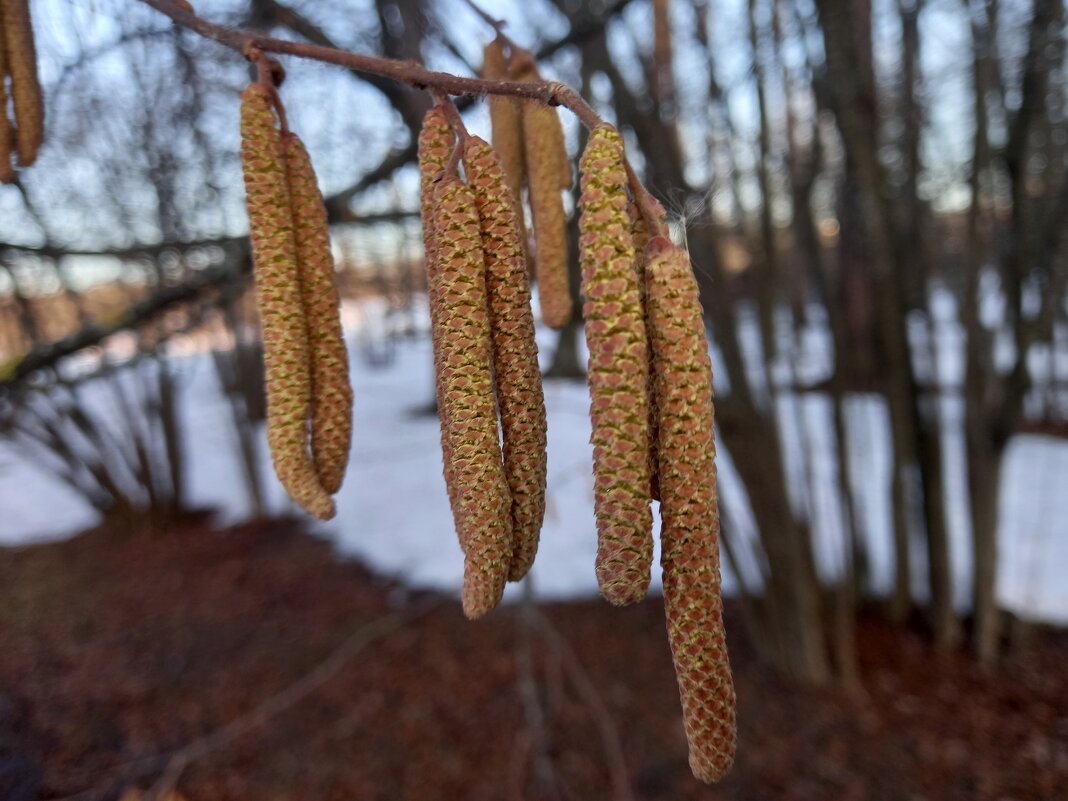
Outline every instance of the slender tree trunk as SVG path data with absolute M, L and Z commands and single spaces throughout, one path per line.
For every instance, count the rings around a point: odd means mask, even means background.
M 545 373 L 545 377 L 579 379 L 586 375 L 585 367 L 579 357 L 579 333 L 582 329 L 581 321 L 573 320 L 559 332 L 551 364 Z
M 997 657 L 1000 632 L 1000 619 L 996 595 L 996 577 L 998 556 L 997 527 L 1001 456 L 986 437 L 984 432 L 975 431 L 968 437 L 967 452 L 968 456 L 970 504 L 974 558 L 974 572 L 973 607 L 975 611 L 974 637 L 978 656 L 983 663 L 991 663 Z

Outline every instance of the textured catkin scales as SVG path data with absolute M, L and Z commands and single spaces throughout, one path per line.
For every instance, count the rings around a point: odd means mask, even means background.
M 263 333 L 268 415 L 268 441 L 275 470 L 286 491 L 308 512 L 324 520 L 335 515 L 334 502 L 320 484 L 307 450 L 307 426 L 310 396 L 309 350 L 296 259 L 296 250 L 281 138 L 266 90 L 253 83 L 242 94 L 241 121 L 241 155 L 254 260 L 257 300 Z
M 0 0 L 3 11 L 3 32 L 7 66 L 11 79 L 11 93 L 17 130 L 15 141 L 20 166 L 31 166 L 36 159 L 38 150 L 43 140 L 43 103 L 41 89 L 37 73 L 36 52 L 28 0 Z
M 438 287 L 440 272 L 438 268 L 436 238 L 434 227 L 434 188 L 450 157 L 454 143 L 454 136 L 443 108 L 436 104 L 425 113 L 418 140 L 418 156 L 420 175 L 420 203 L 426 264 L 432 342 L 435 364 L 439 364 L 440 334 L 440 307 Z M 441 444 L 443 459 L 443 469 L 450 506 L 455 519 L 458 515 L 458 486 L 453 473 L 449 429 L 444 400 L 444 384 L 441 372 L 436 370 L 435 381 L 436 404 L 441 425 Z M 461 546 L 466 552 L 466 543 L 461 539 Z
M 292 213 L 301 292 L 311 360 L 311 447 L 313 462 L 323 488 L 330 494 L 336 493 L 342 484 L 351 445 L 353 395 L 349 377 L 348 360 L 342 330 L 338 295 L 326 212 L 311 162 L 303 143 L 294 133 L 282 133 L 287 179 Z
M 670 643 L 678 679 L 691 767 L 696 777 L 709 782 L 722 778 L 732 766 L 736 740 L 735 695 L 726 646 L 721 601 L 718 541 L 719 532 L 710 362 L 696 285 L 686 253 L 659 236 L 646 247 L 646 273 L 650 330 L 654 353 L 653 369 L 658 392 L 662 531 L 661 536 L 664 597 Z
M 519 101 L 512 97 L 491 95 L 488 100 L 493 146 L 499 156 L 515 210 L 524 258 L 527 246 L 525 225 L 521 212 L 522 207 L 521 190 L 525 172 L 522 133 L 521 109 Z M 494 39 L 484 48 L 483 77 L 489 79 L 507 79 L 509 75 L 502 39 Z
M 441 179 L 434 193 L 434 227 L 437 245 L 440 339 L 437 368 L 444 382 L 443 392 L 450 437 L 453 474 L 459 488 L 456 526 L 465 549 L 465 569 L 462 599 L 465 615 L 474 620 L 494 608 L 500 600 L 509 571 L 512 554 L 511 502 L 503 468 L 494 398 L 490 324 L 487 303 L 485 272 L 478 213 L 472 191 L 455 176 Z
M 580 165 L 582 175 L 580 242 L 586 337 L 589 351 L 588 379 L 591 397 L 592 442 L 594 446 L 595 507 L 598 535 L 596 572 L 602 595 L 618 606 L 642 599 L 649 584 L 652 556 L 651 513 L 649 503 L 648 348 L 628 215 L 622 140 L 615 128 L 605 125 L 591 132 Z
M 629 203 L 627 209 L 631 225 L 631 233 L 635 256 L 635 268 L 637 275 L 643 310 L 647 307 L 644 254 L 644 249 L 650 238 L 648 228 L 637 204 Z M 658 427 L 654 376 L 650 369 L 647 382 L 649 433 L 650 498 L 655 501 L 660 501 L 658 454 Z M 647 357 L 651 365 L 652 359 L 652 343 L 650 339 L 647 343 Z M 657 202 L 657 210 L 663 219 L 662 210 Z M 644 317 L 648 328 L 648 314 Z
M 503 434 L 504 467 L 512 504 L 513 551 L 508 580 L 518 581 L 528 572 L 536 554 L 545 507 L 546 467 L 546 415 L 532 312 L 530 288 L 520 242 L 520 233 L 500 160 L 489 144 L 477 137 L 471 137 L 465 142 L 464 163 L 479 215 L 493 347 L 493 361 Z
M 568 278 L 566 220 L 561 191 L 570 186 L 571 176 L 561 124 L 556 109 L 538 101 L 523 101 L 522 106 L 522 127 L 529 200 L 533 217 L 535 249 L 535 269 L 541 313 L 545 323 L 555 329 L 563 328 L 571 319 L 573 311 Z M 528 72 L 522 78 L 539 80 L 536 72 Z

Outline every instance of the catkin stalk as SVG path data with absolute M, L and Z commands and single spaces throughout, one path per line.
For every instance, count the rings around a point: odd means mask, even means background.
M 241 113 L 241 151 L 254 262 L 257 300 L 262 326 L 266 374 L 268 443 L 276 473 L 289 495 L 311 514 L 324 520 L 335 515 L 334 503 L 321 484 L 307 451 L 307 429 L 310 399 L 309 349 L 298 274 L 292 214 L 289 200 L 281 138 L 266 89 L 254 83 L 243 91 Z
M 651 511 L 649 505 L 650 471 L 649 459 L 648 356 L 646 333 L 628 215 L 622 139 L 614 128 L 604 125 L 591 132 L 581 160 L 582 181 L 580 239 L 585 330 L 589 353 L 588 378 L 591 397 L 592 442 L 594 447 L 595 509 L 598 533 L 597 576 L 602 595 L 618 606 L 642 599 L 648 587 L 652 557 Z
M 726 646 L 720 590 L 719 538 L 711 367 L 696 285 L 687 253 L 658 236 L 648 244 L 645 253 L 649 323 L 654 357 L 653 365 L 658 401 L 661 508 L 661 557 L 668 633 L 679 685 L 691 769 L 698 778 L 710 783 L 723 777 L 732 765 L 736 740 L 735 695 Z
M 466 543 L 464 583 L 462 598 L 464 613 L 473 620 L 493 609 L 502 596 L 512 557 L 511 501 L 502 463 L 493 390 L 493 371 L 484 261 L 478 215 L 472 191 L 455 176 L 442 178 L 434 192 L 434 225 L 437 242 L 440 341 L 437 366 L 444 382 L 444 399 L 451 443 L 452 470 L 459 489 L 456 525 L 462 543 Z
M 418 156 L 420 175 L 420 203 L 427 274 L 428 301 L 431 320 L 431 337 L 435 364 L 440 363 L 440 271 L 437 258 L 437 239 L 434 228 L 434 192 L 436 183 L 441 176 L 450 157 L 455 138 L 445 113 L 440 105 L 435 105 L 425 113 L 418 141 Z M 455 519 L 459 516 L 458 487 L 453 471 L 452 453 L 444 394 L 444 381 L 440 370 L 435 370 L 435 397 L 440 422 L 444 477 L 451 510 Z M 462 539 L 462 529 L 457 527 L 461 547 L 466 553 L 466 544 Z
M 282 136 L 304 315 L 306 320 L 311 361 L 311 450 L 314 465 L 324 489 L 332 495 L 340 489 L 347 465 L 351 443 L 353 394 L 349 377 L 348 359 L 340 319 L 340 303 L 330 242 L 327 215 L 308 153 L 298 136 L 287 131 Z
M 565 214 L 561 192 L 571 185 L 570 163 L 567 156 L 562 127 L 556 109 L 538 101 L 523 101 L 522 106 L 522 128 L 529 199 L 534 223 L 535 269 L 541 313 L 545 323 L 555 329 L 563 328 L 572 319 L 573 309 L 568 277 L 568 253 Z M 541 80 L 532 67 L 522 78 L 533 80 Z
M 37 72 L 36 52 L 31 18 L 28 0 L 0 0 L 3 10 L 3 32 L 8 68 L 11 78 L 11 93 L 17 130 L 15 140 L 20 166 L 29 166 L 33 164 L 43 139 L 43 98 Z
M 477 137 L 469 137 L 465 144 L 463 160 L 478 211 L 486 273 L 486 283 L 493 348 L 493 362 L 502 427 L 504 466 L 512 504 L 513 550 L 508 579 L 517 582 L 528 572 L 535 558 L 545 507 L 546 469 L 546 415 L 531 304 L 529 281 L 520 244 L 520 231 L 500 159 L 488 143 Z

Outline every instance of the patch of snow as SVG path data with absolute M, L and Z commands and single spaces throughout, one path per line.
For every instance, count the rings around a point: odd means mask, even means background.
M 354 444 L 347 477 L 339 494 L 337 519 L 314 525 L 315 532 L 335 543 L 338 550 L 413 586 L 459 591 L 464 562 L 454 533 L 442 476 L 438 419 L 417 413 L 433 399 L 433 376 L 425 310 L 417 306 L 404 323 L 420 336 L 393 340 L 397 323 L 380 304 L 345 304 L 355 402 Z M 1068 444 L 1027 435 L 1014 440 L 1006 456 L 1001 500 L 999 598 L 1006 607 L 1028 618 L 1068 622 L 1068 584 L 1061 579 L 1057 568 L 1068 560 L 1068 497 L 1060 490 L 1068 470 Z M 533 577 L 538 596 L 550 598 L 588 597 L 597 593 L 593 567 L 596 545 L 593 511 L 588 392 L 583 382 L 546 380 L 545 389 L 549 420 L 548 509 Z M 223 525 L 246 519 L 251 511 L 240 469 L 230 415 L 209 354 L 195 353 L 175 358 L 187 457 L 187 494 L 192 505 L 216 507 Z M 816 492 L 795 492 L 792 499 L 799 513 L 809 508 L 815 521 L 816 560 L 821 573 L 834 576 L 841 569 L 846 529 L 839 510 L 832 409 L 825 397 L 778 395 L 779 422 L 792 433 L 784 439 L 784 462 L 792 472 L 804 468 L 818 477 Z M 79 496 L 28 459 L 7 440 L 0 440 L 0 544 L 13 545 L 61 539 L 98 521 L 97 513 Z M 879 397 L 857 395 L 847 405 L 852 485 L 878 591 L 890 589 L 893 539 L 889 523 L 890 446 L 886 405 Z M 962 433 L 950 424 L 944 436 L 947 502 L 957 602 L 967 606 L 971 568 Z M 718 462 L 724 520 L 739 544 L 740 569 L 749 584 L 757 578 L 756 529 L 748 499 L 726 447 L 721 447 Z M 269 511 L 296 511 L 273 475 L 261 429 L 257 444 Z M 84 387 L 87 403 L 114 420 L 119 413 L 109 388 L 93 380 Z M 388 367 L 361 356 L 367 338 L 392 342 Z M 556 335 L 538 330 L 543 367 L 551 357 Z M 825 362 L 816 333 L 809 341 L 816 375 Z M 960 421 L 961 410 L 947 399 L 940 408 L 946 422 Z M 955 373 L 957 356 L 940 351 L 938 361 Z M 724 559 L 724 588 L 733 593 L 737 583 Z M 747 349 L 759 353 L 758 334 L 749 326 Z M 659 588 L 658 568 L 654 568 L 654 588 Z

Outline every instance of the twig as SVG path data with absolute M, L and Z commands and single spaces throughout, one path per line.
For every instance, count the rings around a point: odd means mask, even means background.
M 115 333 L 138 326 L 155 318 L 160 314 L 180 304 L 199 300 L 203 295 L 226 286 L 240 283 L 247 274 L 245 268 L 247 261 L 239 262 L 240 267 L 233 267 L 228 263 L 221 267 L 203 271 L 183 284 L 164 288 L 145 300 L 132 306 L 121 315 L 119 319 L 107 324 L 95 324 L 87 326 L 60 340 L 36 347 L 23 356 L 8 374 L 0 377 L 0 395 L 18 386 L 23 379 L 38 370 L 51 367 L 64 358 L 99 343 Z
M 418 89 L 432 89 L 452 95 L 503 95 L 541 101 L 550 105 L 559 105 L 569 109 L 591 130 L 604 121 L 575 90 L 556 82 L 527 82 L 471 78 L 428 70 L 415 62 L 390 59 L 306 43 L 282 40 L 260 35 L 244 30 L 215 24 L 201 18 L 173 0 L 141 0 L 146 4 L 169 17 L 177 24 L 245 55 L 254 50 L 284 54 L 335 64 L 359 72 L 383 76 Z
M 512 43 L 503 30 L 506 25 L 506 21 L 494 18 L 483 9 L 473 0 L 465 0 L 466 5 L 487 24 L 494 29 L 498 37 L 505 41 L 510 47 Z
M 543 788 L 553 798 L 560 798 L 551 759 L 549 755 L 547 729 L 542 701 L 539 695 L 533 665 L 532 630 L 535 624 L 536 607 L 534 598 L 533 577 L 529 575 L 523 580 L 520 607 L 520 622 L 521 632 L 517 654 L 518 682 L 529 734 L 529 744 L 537 778 Z
M 450 125 L 458 136 L 461 142 L 465 141 L 470 135 L 459 111 L 456 105 L 446 93 L 434 92 L 435 100 L 441 105 Z
M 442 173 L 443 177 L 459 177 L 459 167 L 466 142 L 470 135 L 463 121 L 458 109 L 447 94 L 433 92 L 434 96 L 444 112 L 447 119 L 456 136 L 456 140 L 453 149 Z
M 250 48 L 247 54 L 248 58 L 256 64 L 257 70 L 257 82 L 269 97 L 279 121 L 279 126 L 283 136 L 289 133 L 288 121 L 285 109 L 277 90 L 282 81 L 275 71 L 275 67 L 280 67 L 277 63 L 268 58 L 265 53 L 257 49 Z
M 650 239 L 657 236 L 668 237 L 668 230 L 665 221 L 666 215 L 662 206 L 645 187 L 638 178 L 629 161 L 625 158 L 625 164 L 629 185 L 648 232 Z

